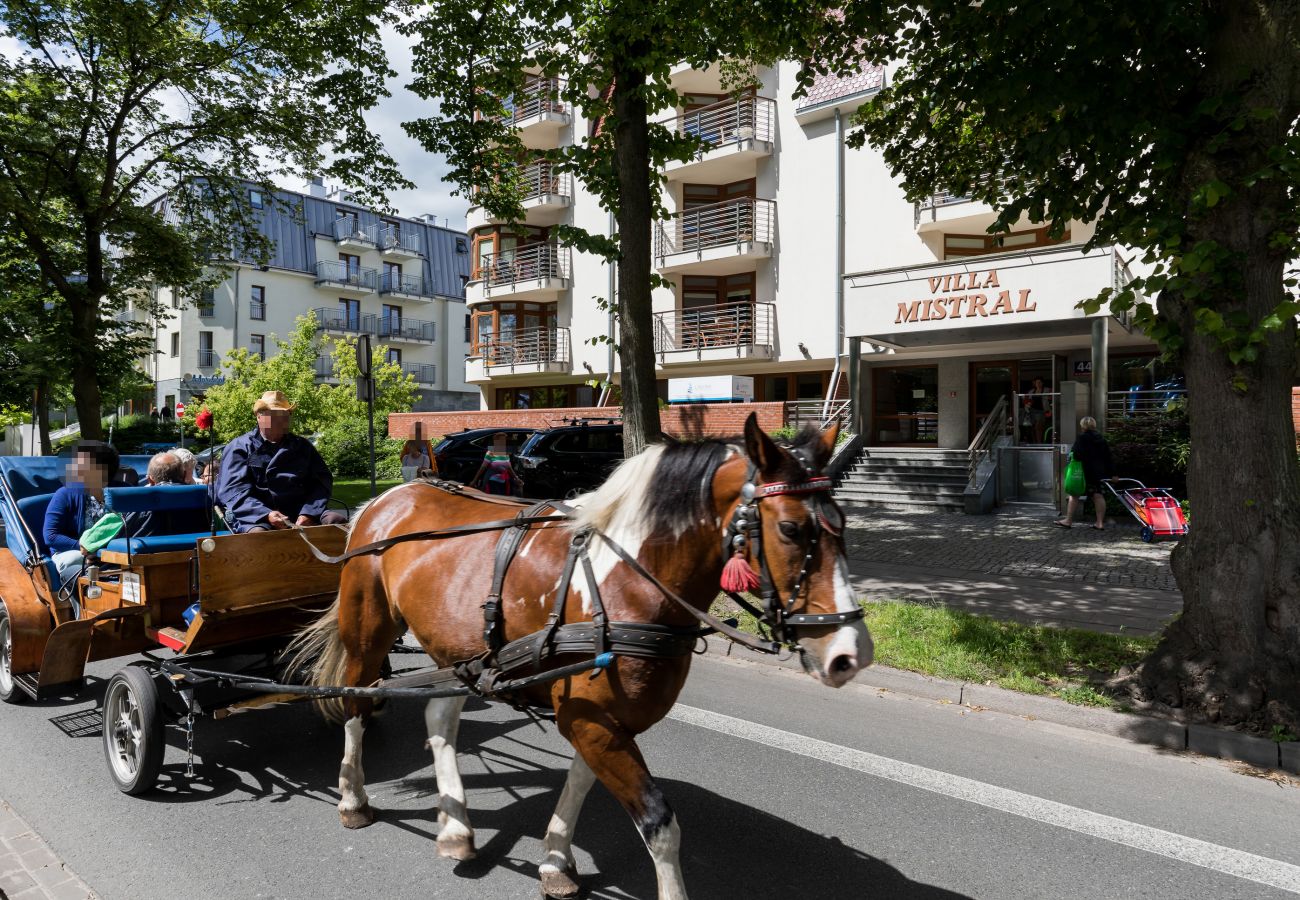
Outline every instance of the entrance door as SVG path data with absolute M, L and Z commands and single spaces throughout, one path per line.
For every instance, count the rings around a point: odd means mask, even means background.
M 880 445 L 912 445 L 937 446 L 938 403 L 937 366 L 873 368 L 873 402 L 872 431 L 873 443 Z
M 1017 361 L 1004 361 L 1006 362 L 971 363 L 971 398 L 972 408 L 970 436 L 972 440 L 986 419 L 991 414 L 999 399 L 1004 397 L 1008 405 L 1012 403 L 1012 395 L 1019 382 L 1019 365 Z

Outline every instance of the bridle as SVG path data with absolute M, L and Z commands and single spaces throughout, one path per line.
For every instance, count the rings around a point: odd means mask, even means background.
M 822 530 L 836 537 L 843 532 L 843 516 L 830 495 L 834 485 L 830 477 L 813 475 L 807 463 L 796 455 L 805 471 L 803 480 L 757 484 L 757 467 L 752 462 L 740 493 L 741 501 L 735 509 L 724 533 L 722 549 L 724 560 L 734 554 L 745 558 L 747 563 L 751 555 L 757 559 L 759 576 L 757 595 L 763 603 L 760 610 L 733 591 L 725 591 L 731 599 L 755 617 L 770 633 L 772 640 L 793 650 L 803 653 L 798 641 L 798 629 L 841 625 L 864 618 L 866 612 L 858 605 L 852 610 L 827 613 L 794 613 L 794 609 L 804 591 L 810 567 L 819 544 Z M 783 601 L 771 573 L 762 538 L 761 500 L 782 495 L 804 496 L 811 507 L 815 524 L 811 536 L 803 545 L 803 560 L 787 599 Z

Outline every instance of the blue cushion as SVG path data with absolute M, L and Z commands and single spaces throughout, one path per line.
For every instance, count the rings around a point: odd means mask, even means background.
M 128 538 L 119 537 L 113 540 L 105 547 L 105 551 L 135 555 L 194 549 L 198 540 L 211 535 L 208 531 L 186 534 Z M 219 528 L 216 533 L 220 535 L 230 533 Z
M 205 509 L 209 506 L 208 486 L 197 485 L 165 485 L 138 487 L 118 487 L 105 489 L 106 508 L 121 513 L 149 511 Z
M 0 457 L 0 477 L 4 478 L 16 500 L 40 494 L 51 494 L 62 486 L 69 459 L 65 457 L 8 457 Z
M 26 497 L 18 501 L 18 509 L 23 520 L 30 529 L 36 541 L 36 548 L 41 556 L 45 556 L 49 552 L 44 540 L 43 534 L 46 511 L 54 494 L 50 493 Z M 22 540 L 26 541 L 25 533 Z

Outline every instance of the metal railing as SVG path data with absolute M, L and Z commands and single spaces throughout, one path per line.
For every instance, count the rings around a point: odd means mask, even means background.
M 401 363 L 401 369 L 404 374 L 413 376 L 417 384 L 432 384 L 436 383 L 436 364 L 409 363 Z
M 1145 390 L 1110 391 L 1107 395 L 1107 420 L 1112 421 L 1117 419 L 1167 411 L 1175 404 L 1186 401 L 1187 391 L 1184 387 L 1170 386 L 1170 387 Z
M 727 100 L 680 114 L 661 123 L 676 132 L 696 137 L 705 145 L 701 153 L 711 149 L 749 140 L 772 141 L 775 103 L 771 98 L 748 97 L 737 100 Z
M 536 327 L 530 328 L 496 332 L 481 336 L 478 343 L 478 353 L 486 366 L 529 365 L 552 363 L 570 364 L 570 333 L 567 327 Z
M 318 260 L 315 269 L 315 282 L 349 286 L 355 288 L 372 291 L 376 289 L 379 273 L 377 269 L 350 266 L 339 261 Z
M 413 296 L 432 296 L 432 291 L 426 289 L 426 283 L 421 275 L 408 275 L 391 272 L 386 272 L 381 275 L 379 290 L 381 294 L 398 293 Z
M 522 196 L 525 201 L 551 195 L 571 197 L 570 176 L 566 173 L 560 171 L 551 163 L 544 161 L 535 161 L 524 167 L 520 173 L 523 191 Z
M 656 236 L 655 255 L 661 257 L 684 252 L 690 252 L 751 242 L 772 243 L 775 217 L 775 200 L 743 198 L 695 208 L 675 215 L 659 226 Z
M 654 347 L 655 353 L 733 347 L 737 348 L 758 346 L 773 347 L 775 308 L 772 302 L 735 302 L 723 304 L 655 313 Z
M 398 250 L 417 255 L 422 254 L 419 234 L 410 230 L 404 231 L 391 225 L 382 226 L 371 226 L 375 229 L 376 237 L 376 243 L 382 251 Z
M 219 355 L 215 350 L 209 349 L 199 349 L 197 352 L 197 366 L 200 368 L 212 368 L 219 365 Z
M 999 397 L 998 401 L 977 432 L 967 449 L 968 457 L 968 484 L 973 485 L 979 466 L 989 455 L 995 441 L 1008 431 L 1008 398 L 1004 395 Z
M 918 210 L 931 210 L 961 203 L 972 202 L 972 196 L 968 194 L 960 194 L 943 188 L 924 198 L 917 204 Z M 973 187 L 980 187 L 990 182 L 994 176 L 990 173 L 983 173 L 975 179 Z
M 354 216 L 343 216 L 335 219 L 332 225 L 332 234 L 336 242 L 349 240 L 370 245 L 376 244 L 376 235 L 374 227 L 364 228 L 360 225 L 360 220 Z
M 334 331 L 378 335 L 378 330 L 375 315 L 371 314 L 363 315 L 359 313 L 349 314 L 338 308 L 322 307 L 313 310 L 316 320 L 316 327 L 318 331 Z
M 543 78 L 532 81 L 525 85 L 521 91 L 505 100 L 506 112 L 503 120 L 515 126 L 526 120 L 546 113 L 567 114 L 568 110 L 567 104 L 559 96 L 565 82 L 560 79 Z
M 551 244 L 541 243 L 486 255 L 481 258 L 476 274 L 488 287 L 512 283 L 550 278 L 568 278 L 570 273 L 570 249 Z
M 432 342 L 436 341 L 436 323 L 432 321 L 393 316 L 381 316 L 378 320 L 378 337 L 409 341 Z
M 314 375 L 318 378 L 334 378 L 334 360 L 333 356 L 326 355 L 316 356 L 314 363 Z
M 800 428 L 809 423 L 823 429 L 833 422 L 840 423 L 842 427 L 847 421 L 850 403 L 849 399 L 834 399 L 829 404 L 823 399 L 787 401 L 784 410 L 785 424 L 790 427 Z
M 255 320 L 265 320 L 266 314 L 266 304 L 263 302 L 250 301 L 249 310 L 250 319 Z

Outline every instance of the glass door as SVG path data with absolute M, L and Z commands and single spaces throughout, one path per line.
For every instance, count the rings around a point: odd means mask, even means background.
M 971 422 L 970 435 L 972 440 L 1000 399 L 1005 398 L 1007 405 L 1011 404 L 1018 384 L 1019 375 L 1018 371 L 1019 365 L 1016 361 L 971 364 Z M 1014 417 L 1009 409 L 1008 419 L 1014 422 Z
M 877 445 L 910 445 L 937 446 L 938 418 L 938 387 L 937 366 L 873 368 L 873 418 L 872 437 Z

